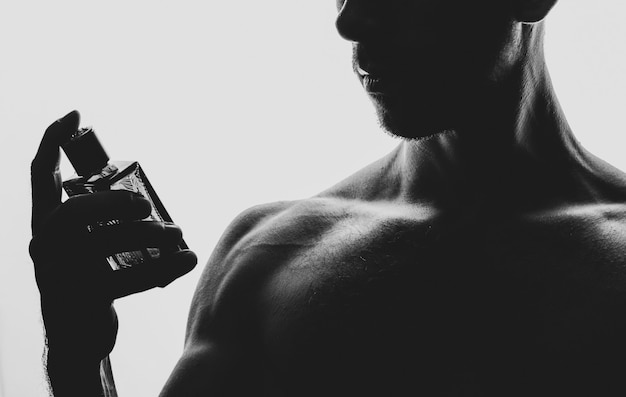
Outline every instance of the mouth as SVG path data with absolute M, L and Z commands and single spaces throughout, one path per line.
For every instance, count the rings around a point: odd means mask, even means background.
M 380 97 L 378 96 L 395 97 L 405 95 L 407 84 L 414 80 L 416 76 L 415 66 L 421 64 L 416 56 L 410 56 L 406 54 L 406 48 L 401 48 L 397 46 L 393 47 L 379 43 L 370 45 L 360 43 L 356 43 L 353 47 L 353 54 L 352 61 L 354 73 L 359 79 L 366 92 L 371 96 Z
M 355 71 L 358 75 L 362 85 L 368 94 L 375 95 L 382 95 L 389 94 L 390 90 L 389 81 L 386 79 L 375 73 L 372 73 L 359 65 L 356 65 Z

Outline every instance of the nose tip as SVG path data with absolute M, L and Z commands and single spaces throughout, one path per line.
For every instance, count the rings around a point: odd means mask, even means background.
M 363 1 L 346 0 L 338 13 L 335 24 L 338 32 L 340 36 L 349 41 L 356 42 L 364 41 L 370 37 L 375 35 L 380 28 L 380 22 L 376 18 L 370 7 L 365 6 Z

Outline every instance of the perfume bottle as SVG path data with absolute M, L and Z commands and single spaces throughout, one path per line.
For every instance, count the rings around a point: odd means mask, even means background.
M 72 135 L 69 141 L 61 146 L 77 174 L 62 182 L 63 187 L 69 197 L 79 194 L 83 194 L 109 190 L 125 190 L 142 194 L 150 203 L 152 207 L 151 213 L 145 220 L 172 222 L 171 218 L 157 195 L 138 162 L 134 161 L 111 161 L 92 128 L 81 128 Z M 138 251 L 124 252 L 105 258 L 113 270 L 118 270 L 146 263 L 160 257 L 161 252 L 160 248 L 145 248 Z M 123 221 L 111 220 L 88 226 L 91 231 L 95 228 L 118 224 Z M 185 242 L 181 241 L 175 249 L 180 250 L 188 248 Z

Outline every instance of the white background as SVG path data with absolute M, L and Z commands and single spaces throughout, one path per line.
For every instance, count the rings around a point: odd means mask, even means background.
M 0 19 L 0 162 L 3 177 L 0 216 L 0 397 L 38 397 L 46 395 L 41 363 L 42 335 L 36 287 L 28 254 L 30 203 L 29 164 L 46 125 L 73 109 L 82 111 L 84 125 L 94 125 L 113 159 L 140 161 L 175 220 L 184 228 L 186 241 L 199 255 L 201 266 L 164 290 L 156 290 L 117 302 L 122 329 L 112 358 L 121 397 L 156 396 L 181 352 L 188 305 L 202 267 L 224 228 L 238 212 L 256 203 L 311 196 L 392 149 L 398 142 L 378 130 L 372 107 L 350 71 L 350 47 L 334 31 L 335 4 L 333 0 L 146 1 L 13 1 L 4 2 Z M 587 148 L 625 170 L 623 114 L 625 110 L 626 27 L 623 23 L 626 7 L 621 0 L 588 1 L 568 0 L 557 6 L 549 22 L 547 52 L 555 85 L 574 131 Z

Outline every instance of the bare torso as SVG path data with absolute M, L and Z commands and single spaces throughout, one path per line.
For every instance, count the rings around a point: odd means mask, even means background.
M 252 209 L 236 220 L 212 257 L 199 286 L 191 312 L 186 352 L 163 395 L 206 395 L 217 389 L 216 395 L 321 396 L 415 395 L 434 396 L 601 395 L 617 390 L 626 391 L 620 375 L 626 370 L 626 250 L 626 206 L 619 204 L 565 206 L 515 214 L 478 208 L 451 216 L 431 206 L 384 201 L 366 201 L 329 195 L 297 202 L 279 203 Z M 228 369 L 219 380 L 199 377 L 203 371 L 213 375 L 216 364 Z

